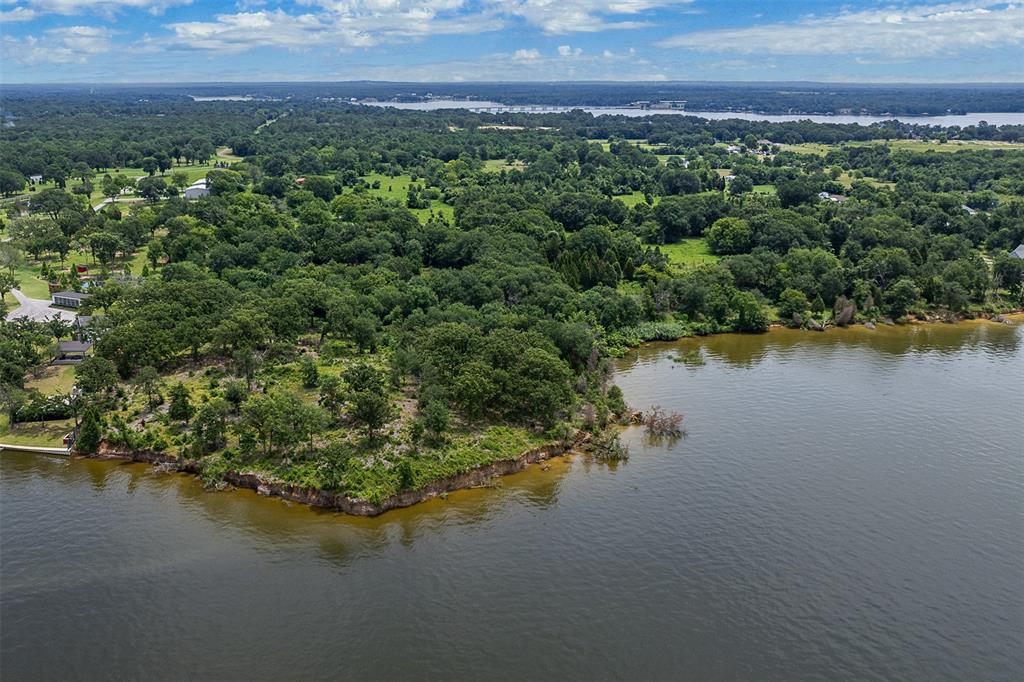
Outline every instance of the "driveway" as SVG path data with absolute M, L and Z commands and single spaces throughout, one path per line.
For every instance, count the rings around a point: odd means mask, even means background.
M 78 315 L 74 312 L 54 307 L 51 300 L 32 299 L 26 296 L 19 289 L 13 289 L 12 293 L 20 305 L 7 315 L 7 319 L 12 320 L 23 316 L 34 321 L 45 321 L 51 319 L 54 315 L 58 315 L 67 321 L 73 322 Z

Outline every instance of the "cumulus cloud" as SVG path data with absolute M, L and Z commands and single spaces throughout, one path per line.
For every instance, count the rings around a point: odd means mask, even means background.
M 27 65 L 46 63 L 85 63 L 90 57 L 111 51 L 113 32 L 106 28 L 90 26 L 72 26 L 47 30 L 40 36 L 29 35 L 19 38 L 4 35 L 2 44 L 4 59 Z
M 513 59 L 520 61 L 535 60 L 540 58 L 540 54 L 539 50 L 535 48 L 529 49 L 517 49 L 513 55 Z
M 770 24 L 745 28 L 700 31 L 675 36 L 659 42 L 659 47 L 682 48 L 711 52 L 760 53 L 787 55 L 818 55 L 873 54 L 896 58 L 956 54 L 970 49 L 1002 48 L 1024 44 L 1024 5 L 988 0 L 969 2 L 894 7 L 859 11 L 849 11 L 826 17 L 809 17 L 797 22 Z

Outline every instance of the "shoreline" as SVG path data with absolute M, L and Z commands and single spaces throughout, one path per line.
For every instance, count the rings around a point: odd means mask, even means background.
M 374 517 L 393 509 L 408 507 L 458 490 L 485 487 L 495 478 L 523 471 L 531 465 L 572 454 L 590 441 L 592 434 L 578 429 L 571 443 L 549 443 L 523 452 L 518 457 L 494 460 L 436 480 L 423 487 L 401 491 L 375 502 L 317 488 L 310 488 L 276 479 L 254 471 L 228 470 L 221 481 L 232 487 L 252 490 L 258 494 L 355 516 Z M 202 470 L 194 460 L 182 461 L 176 455 L 147 449 L 131 450 L 115 446 L 104 440 L 96 452 L 88 454 L 69 452 L 71 458 L 126 461 L 148 464 L 201 478 Z M 941 323 L 988 322 L 1001 325 L 1024 321 L 1024 308 L 1007 313 L 978 315 L 972 318 L 959 317 L 954 320 L 933 316 L 912 319 L 904 323 L 883 326 L 908 327 Z M 843 327 L 828 326 L 820 330 L 787 327 L 780 323 L 773 323 L 765 334 L 774 329 L 815 333 L 862 327 L 874 330 L 874 323 L 857 322 Z M 646 341 L 630 349 L 635 350 L 642 346 L 677 342 L 701 337 L 685 336 L 671 341 Z M 741 334 L 743 332 L 727 331 L 705 336 Z
M 393 509 L 408 507 L 457 490 L 484 487 L 493 479 L 522 471 L 531 465 L 571 454 L 590 441 L 591 434 L 578 430 L 571 444 L 551 443 L 528 450 L 517 457 L 495 460 L 452 475 L 440 478 L 423 487 L 403 491 L 374 502 L 316 488 L 308 488 L 268 477 L 258 472 L 231 470 L 224 474 L 223 481 L 234 488 L 250 489 L 261 495 L 268 496 L 356 516 L 374 517 Z M 72 457 L 91 459 L 130 461 L 171 468 L 175 472 L 201 476 L 201 470 L 194 461 L 180 461 L 176 455 L 148 450 L 127 450 L 110 445 L 104 440 L 95 454 L 72 453 Z

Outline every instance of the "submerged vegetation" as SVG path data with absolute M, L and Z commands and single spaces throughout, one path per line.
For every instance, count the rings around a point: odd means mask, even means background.
M 334 102 L 141 102 L 110 97 L 58 100 L 25 96 L 6 102 L 18 124 L 0 131 L 0 180 L 6 200 L 0 278 L 6 309 L 14 309 L 13 288 L 42 298 L 50 288 L 83 291 L 87 323 L 7 321 L 0 325 L 0 389 L 8 432 L 25 423 L 81 424 L 76 447 L 150 450 L 191 465 L 214 485 L 233 470 L 373 501 L 549 444 L 572 442 L 577 431 L 593 432 L 592 451 L 597 459 L 622 460 L 629 454 L 607 429 L 627 409 L 611 378 L 610 358 L 646 341 L 722 332 L 762 332 L 773 322 L 810 328 L 931 315 L 972 316 L 1019 308 L 1024 294 L 1024 262 L 1008 253 L 1024 240 L 1024 154 L 1020 127 L 940 129 L 891 123 L 871 127 L 700 120 L 688 117 L 595 117 L 579 112 L 531 116 L 367 109 Z M 54 342 L 74 337 L 95 342 L 70 383 L 32 378 L 53 356 Z M 1003 146 L 938 153 L 887 143 L 914 137 L 939 145 L 966 140 L 999 140 Z M 682 416 L 654 410 L 643 416 L 649 433 L 682 435 Z M 197 171 L 208 180 L 208 196 L 181 196 Z M 94 211 L 97 190 L 110 201 Z

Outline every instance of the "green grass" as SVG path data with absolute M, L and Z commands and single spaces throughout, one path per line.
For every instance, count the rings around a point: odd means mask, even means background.
M 74 385 L 76 377 L 74 365 L 57 365 L 46 367 L 38 378 L 33 378 L 25 382 L 26 388 L 38 390 L 45 395 L 54 395 L 62 393 L 69 393 Z
M 506 160 L 500 159 L 490 159 L 484 161 L 484 170 L 488 172 L 500 172 L 504 170 L 523 170 L 527 167 L 524 162 L 517 160 L 512 163 L 508 163 Z
M 753 193 L 768 195 L 773 196 L 777 195 L 777 190 L 775 186 L 771 184 L 764 184 L 760 185 L 753 185 Z
M 677 243 L 661 245 L 660 249 L 668 258 L 672 265 L 684 267 L 713 263 L 718 260 L 718 257 L 710 253 L 706 240 L 702 238 L 687 238 Z
M 413 182 L 409 174 L 392 177 L 377 173 L 362 177 L 366 182 L 372 184 L 376 181 L 380 181 L 380 188 L 367 190 L 370 194 L 405 205 L 409 187 Z M 451 222 L 454 218 L 454 207 L 437 200 L 432 200 L 429 208 L 415 209 L 410 209 L 418 218 L 421 222 L 426 222 L 432 214 L 437 214 Z M 416 184 L 424 185 L 423 180 L 418 180 Z
M 29 422 L 10 425 L 7 414 L 1 414 L 0 419 L 0 442 L 16 445 L 24 445 L 44 447 L 61 447 L 63 443 L 63 437 L 73 429 L 74 419 L 59 420 L 40 422 Z
M 811 154 L 824 156 L 835 147 L 820 143 L 801 143 L 799 144 L 783 144 L 779 145 L 779 151 L 788 151 L 800 154 Z
M 635 191 L 625 195 L 618 195 L 613 198 L 623 202 L 627 207 L 631 208 L 645 201 L 644 193 L 639 191 Z M 660 197 L 654 197 L 655 205 Z
M 19 282 L 18 289 L 27 296 L 31 298 L 42 299 L 50 299 L 49 289 L 46 281 L 39 277 L 39 266 L 31 264 L 27 264 L 15 269 L 15 277 Z

